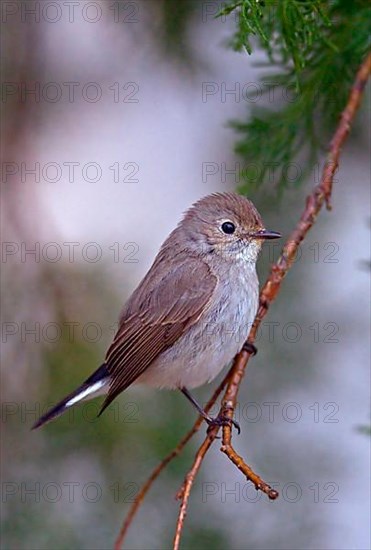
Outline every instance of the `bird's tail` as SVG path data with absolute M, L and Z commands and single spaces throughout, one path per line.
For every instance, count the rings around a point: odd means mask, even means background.
M 104 364 L 96 370 L 84 383 L 41 417 L 38 420 L 31 428 L 35 429 L 41 426 L 64 413 L 68 409 L 79 402 L 107 393 L 109 385 L 109 374 Z

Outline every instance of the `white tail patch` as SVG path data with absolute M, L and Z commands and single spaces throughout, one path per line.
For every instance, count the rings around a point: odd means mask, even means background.
M 92 394 L 96 394 L 94 396 L 102 395 L 107 393 L 107 389 L 108 381 L 107 379 L 103 379 L 103 380 L 96 382 L 89 387 L 84 389 L 78 394 L 65 403 L 65 407 L 69 407 L 89 397 L 92 397 Z

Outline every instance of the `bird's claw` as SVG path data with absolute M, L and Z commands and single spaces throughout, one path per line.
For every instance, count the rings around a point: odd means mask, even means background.
M 257 347 L 253 344 L 249 342 L 245 342 L 242 348 L 242 350 L 246 351 L 254 356 L 257 354 Z
M 222 427 L 223 426 L 227 425 L 231 426 L 232 425 L 237 429 L 237 433 L 240 434 L 241 430 L 240 426 L 238 422 L 226 416 L 220 415 L 218 416 L 209 420 L 207 420 L 208 426 L 207 433 L 209 434 L 212 429 L 216 426 Z

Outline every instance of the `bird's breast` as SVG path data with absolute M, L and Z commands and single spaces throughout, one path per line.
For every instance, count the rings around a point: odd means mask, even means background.
M 229 271 L 225 271 L 219 281 L 209 306 L 196 323 L 171 347 L 161 354 L 140 378 L 139 382 L 144 382 L 153 386 L 170 388 L 183 387 L 191 388 L 199 386 L 214 379 L 224 366 L 231 362 L 236 353 L 240 350 L 248 335 L 257 310 L 258 302 L 258 281 L 255 269 L 243 270 L 234 265 Z

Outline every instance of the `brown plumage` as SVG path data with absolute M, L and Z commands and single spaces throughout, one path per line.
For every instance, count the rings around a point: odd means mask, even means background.
M 158 355 L 170 346 L 194 323 L 198 320 L 210 301 L 218 279 L 211 274 L 208 265 L 196 257 L 192 258 L 184 253 L 179 255 L 172 261 L 171 271 L 159 271 L 155 262 L 145 279 L 132 295 L 121 316 L 119 329 L 106 355 L 105 364 L 111 378 L 108 394 L 103 404 L 100 414 L 120 392 L 124 390 L 142 374 Z
M 181 221 L 162 246 L 151 268 L 139 286 L 134 292 L 125 306 L 121 315 L 119 329 L 106 355 L 105 364 L 111 379 L 108 392 L 100 413 L 112 402 L 115 397 L 135 381 L 161 353 L 174 344 L 206 311 L 218 282 L 218 277 L 212 273 L 208 256 L 214 248 L 225 247 L 226 237 L 219 229 L 215 222 L 227 219 L 233 221 L 238 228 L 258 231 L 263 228 L 261 217 L 252 203 L 245 198 L 233 193 L 215 193 L 197 201 L 184 215 Z

